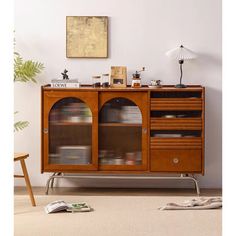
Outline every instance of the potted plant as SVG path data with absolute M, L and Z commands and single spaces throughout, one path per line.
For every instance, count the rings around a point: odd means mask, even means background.
M 36 78 L 36 76 L 40 73 L 41 73 L 44 68 L 44 66 L 42 63 L 30 60 L 23 60 L 23 59 L 18 52 L 14 52 L 14 82 L 24 82 L 24 83 L 28 82 L 32 82 L 37 83 Z M 14 131 L 18 131 L 23 129 L 29 125 L 29 122 L 27 121 L 18 121 L 14 123 Z M 15 112 L 16 115 L 19 112 Z

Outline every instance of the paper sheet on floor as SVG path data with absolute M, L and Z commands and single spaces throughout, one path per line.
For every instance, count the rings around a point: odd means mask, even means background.
M 164 206 L 157 209 L 161 210 L 199 210 L 204 209 L 202 210 L 211 209 L 217 209 L 222 207 L 222 198 L 220 197 L 213 197 L 211 198 L 203 198 L 191 199 L 179 204 L 177 203 L 168 203 Z

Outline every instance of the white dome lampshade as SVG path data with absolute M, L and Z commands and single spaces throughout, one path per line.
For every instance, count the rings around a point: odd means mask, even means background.
M 180 83 L 175 86 L 178 88 L 186 88 L 187 86 L 183 84 L 182 83 L 182 78 L 183 74 L 182 70 L 182 66 L 185 60 L 189 60 L 197 58 L 197 55 L 191 50 L 187 48 L 182 45 L 178 47 L 170 50 L 166 52 L 166 55 L 172 59 L 178 60 L 178 61 L 180 65 L 180 72 L 181 74 L 180 79 Z

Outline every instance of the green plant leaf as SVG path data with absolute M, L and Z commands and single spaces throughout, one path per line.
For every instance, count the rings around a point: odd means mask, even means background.
M 19 122 L 15 122 L 14 125 L 14 132 L 17 131 L 21 130 L 25 128 L 29 125 L 29 122 L 27 121 L 17 121 Z
M 24 61 L 23 59 L 18 52 L 14 52 L 14 82 L 32 82 L 37 83 L 36 79 L 34 78 L 44 69 L 44 65 L 43 64 L 39 62 L 35 62 L 31 60 Z M 27 121 L 19 121 L 14 123 L 14 132 L 17 131 L 19 131 L 25 128 L 29 125 L 29 122 Z M 19 112 L 17 111 L 13 113 L 16 114 Z
M 31 60 L 24 61 L 18 53 L 15 53 L 14 62 L 14 82 L 27 82 L 31 81 L 32 82 L 37 83 L 36 79 L 34 78 L 40 73 L 41 73 L 44 68 L 44 66 L 43 64 L 39 62 L 35 62 Z

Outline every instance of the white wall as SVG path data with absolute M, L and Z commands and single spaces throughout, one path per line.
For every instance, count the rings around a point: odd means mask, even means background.
M 165 56 L 167 50 L 182 44 L 198 53 L 199 59 L 184 64 L 184 75 L 183 79 L 186 84 L 203 84 L 206 88 L 206 172 L 204 177 L 199 176 L 200 186 L 210 188 L 221 187 L 222 174 L 221 141 L 222 132 L 221 125 L 222 92 L 221 87 L 221 0 L 101 0 L 48 0 L 22 0 L 15 2 L 15 27 L 16 49 L 25 59 L 33 59 L 44 63 L 45 69 L 38 79 L 38 84 L 15 84 L 15 109 L 21 112 L 15 117 L 30 121 L 30 126 L 23 131 L 15 134 L 15 151 L 25 151 L 31 153 L 27 163 L 32 185 L 44 187 L 48 174 L 40 174 L 40 85 L 47 83 L 53 78 L 58 77 L 65 67 L 69 70 L 69 76 L 73 78 L 79 78 L 82 83 L 91 83 L 91 76 L 109 71 L 111 65 L 124 65 L 128 66 L 129 79 L 130 83 L 131 73 L 144 65 L 147 69 L 143 74 L 143 82 L 147 83 L 152 79 L 161 79 L 163 84 L 177 84 L 179 76 L 178 64 Z M 92 15 L 101 15 L 109 16 L 109 59 L 66 59 L 66 19 L 69 15 L 73 16 Z M 157 186 L 153 181 L 110 181 L 84 180 L 77 182 L 67 181 L 58 183 L 65 186 L 75 185 L 102 186 Z M 176 183 L 158 182 L 158 186 L 177 186 Z M 21 180 L 16 180 L 16 185 L 25 185 Z M 179 184 L 179 186 L 192 186 L 188 184 Z M 16 171 L 21 169 L 16 165 Z

